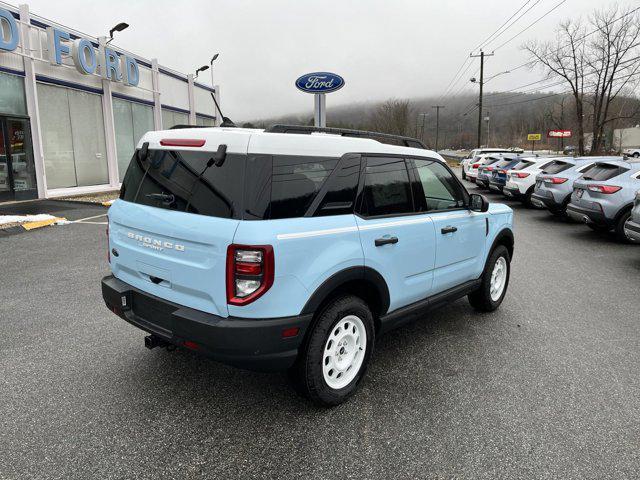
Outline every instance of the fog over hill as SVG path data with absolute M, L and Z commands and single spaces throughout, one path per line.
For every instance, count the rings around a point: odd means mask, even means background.
M 439 148 L 474 148 L 477 144 L 478 108 L 478 95 L 469 93 L 443 99 L 435 96 L 430 97 L 403 99 L 391 99 L 384 102 L 365 102 L 339 106 L 331 106 L 331 96 L 327 98 L 327 126 L 370 130 L 414 136 L 422 139 L 431 148 L 435 146 L 436 130 L 436 109 L 431 107 L 438 104 L 444 106 L 440 111 Z M 547 91 L 529 93 L 511 92 L 490 92 L 484 92 L 482 145 L 501 146 L 528 146 L 526 139 L 528 133 L 541 133 L 543 137 L 540 147 L 558 147 L 558 139 L 546 140 L 546 132 L 552 129 L 576 129 L 574 101 L 570 94 Z M 302 113 L 253 120 L 243 124 L 247 126 L 265 127 L 275 124 L 313 125 L 313 114 L 310 110 Z M 619 97 L 615 102 L 614 109 L 637 109 L 639 100 L 628 97 Z M 631 126 L 640 122 L 640 117 L 610 122 L 610 129 Z M 566 139 L 565 144 L 571 144 L 571 139 Z

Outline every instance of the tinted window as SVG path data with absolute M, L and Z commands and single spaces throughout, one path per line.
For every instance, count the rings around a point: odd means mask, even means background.
M 425 204 L 421 206 L 420 210 L 425 211 L 442 210 L 463 207 L 465 203 L 463 190 L 460 185 L 449 171 L 441 164 L 437 161 L 414 159 L 414 164 L 418 179 L 421 185 L 425 200 Z
M 246 170 L 244 194 L 244 219 L 249 220 L 260 220 L 269 218 L 269 212 L 271 197 L 272 155 L 248 155 L 246 162 Z
M 400 214 L 413 212 L 413 206 L 408 173 L 403 159 L 387 158 L 369 158 L 364 173 L 364 187 L 361 213 L 366 216 Z
M 510 159 L 504 159 L 500 161 L 495 165 L 497 169 L 498 168 L 501 168 L 506 167 L 513 164 L 513 165 L 517 164 L 517 161 L 512 158 L 508 158 Z
M 316 213 L 316 216 L 336 215 L 352 213 L 359 178 L 360 168 L 360 157 L 348 156 L 341 161 L 339 170 L 334 173 L 327 181 L 327 189 Z
M 513 167 L 513 170 L 521 170 L 526 168 L 534 164 L 536 162 L 528 161 L 521 161 Z
M 338 162 L 338 158 L 289 156 L 282 155 L 273 157 L 273 164 L 271 194 L 271 201 L 269 218 L 274 219 L 298 217 L 303 216 L 323 184 Z
M 561 161 L 553 161 L 545 166 L 542 171 L 542 173 L 549 174 L 554 174 L 559 173 L 572 167 L 573 165 L 569 163 Z
M 594 164 L 594 166 L 584 173 L 582 178 L 585 180 L 589 180 L 606 181 L 617 176 L 628 170 L 625 168 L 620 166 L 608 164 Z
M 135 153 L 126 173 L 121 190 L 120 199 L 154 207 L 224 218 L 239 218 L 242 193 L 242 179 L 244 178 L 245 156 L 237 154 L 227 154 L 225 162 L 219 167 L 213 165 L 207 168 L 207 161 L 212 158 L 213 152 L 150 150 L 148 158 L 141 161 Z

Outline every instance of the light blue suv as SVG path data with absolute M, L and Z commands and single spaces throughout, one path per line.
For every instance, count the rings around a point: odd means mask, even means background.
M 469 195 L 441 157 L 413 139 L 351 130 L 277 126 L 264 130 L 232 128 L 190 128 L 146 133 L 126 173 L 119 198 L 109 210 L 108 234 L 111 275 L 102 280 L 103 297 L 109 309 L 128 322 L 148 332 L 146 347 L 185 347 L 231 365 L 258 370 L 289 370 L 297 388 L 320 405 L 337 405 L 355 391 L 372 356 L 375 337 L 435 307 L 465 296 L 478 311 L 492 311 L 501 304 L 507 289 L 514 246 L 512 209 L 500 204 L 490 204 L 482 195 Z

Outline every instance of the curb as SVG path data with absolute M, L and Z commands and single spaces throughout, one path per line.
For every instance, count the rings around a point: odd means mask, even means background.
M 65 221 L 66 223 L 66 218 L 62 217 L 56 217 L 54 218 L 40 221 L 26 222 L 19 225 L 13 226 L 8 228 L 0 229 L 0 235 L 11 235 L 44 227 L 54 224 L 58 222 Z

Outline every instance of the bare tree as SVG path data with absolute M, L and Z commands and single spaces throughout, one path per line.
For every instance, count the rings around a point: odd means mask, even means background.
M 605 128 L 612 121 L 622 118 L 633 118 L 638 112 L 612 114 L 611 108 L 615 100 L 634 79 L 640 67 L 639 57 L 640 23 L 640 14 L 631 12 L 630 8 L 623 9 L 616 5 L 607 10 L 598 10 L 588 19 L 587 26 L 580 20 L 571 20 L 561 23 L 556 32 L 556 39 L 551 42 L 532 42 L 525 45 L 524 49 L 529 52 L 533 62 L 542 66 L 549 78 L 555 77 L 565 80 L 570 92 L 574 98 L 579 154 L 584 154 L 584 126 L 586 120 L 593 131 L 590 148 L 592 154 L 600 152 L 604 146 Z
M 408 100 L 402 100 L 392 99 L 386 101 L 377 107 L 370 118 L 371 130 L 398 135 L 408 135 L 410 130 L 411 111 Z

